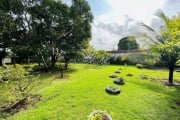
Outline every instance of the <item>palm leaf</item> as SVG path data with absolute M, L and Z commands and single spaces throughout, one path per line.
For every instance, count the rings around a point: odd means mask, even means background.
M 140 23 L 140 25 L 147 29 L 147 30 L 151 32 L 156 33 L 156 31 L 154 29 L 147 25 L 143 23 Z
M 164 21 L 165 24 L 168 30 L 169 24 L 169 17 L 165 15 L 163 11 L 161 10 L 159 10 L 154 14 Z
M 149 36 L 145 33 L 141 33 L 140 35 L 141 37 L 149 39 L 154 45 L 157 45 L 162 43 L 152 37 Z

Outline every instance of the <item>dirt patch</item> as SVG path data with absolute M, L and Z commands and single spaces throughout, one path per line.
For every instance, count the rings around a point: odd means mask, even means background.
M 180 106 L 180 101 L 175 101 L 176 105 Z
M 70 76 L 66 74 L 65 75 L 64 74 L 62 78 L 60 74 L 56 76 L 55 75 L 55 79 L 59 79 L 63 80 L 64 79 L 68 79 Z
M 12 102 L 13 101 L 5 101 L 3 105 L 3 106 L 0 107 L 0 118 L 5 118 L 16 113 L 20 111 L 28 108 L 28 106 L 32 106 L 34 105 L 41 100 L 41 96 L 37 94 L 35 95 L 31 95 L 28 97 L 23 98 Z
M 180 86 L 180 81 L 174 80 L 173 79 L 173 84 L 170 84 L 168 81 L 168 79 L 164 79 L 156 78 L 151 78 L 151 81 L 154 82 L 159 82 L 166 85 L 167 86 Z

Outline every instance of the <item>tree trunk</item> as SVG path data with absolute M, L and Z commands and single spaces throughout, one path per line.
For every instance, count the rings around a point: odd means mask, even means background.
M 2 58 L 0 56 L 0 66 L 4 65 L 2 63 Z
M 175 66 L 175 64 L 169 64 L 169 84 L 173 84 L 173 74 Z
M 6 49 L 4 47 L 1 53 L 0 51 L 0 66 L 3 66 L 4 64 L 4 60 L 6 52 Z
M 27 64 L 31 63 L 30 62 L 30 59 L 28 54 L 27 59 Z
M 64 70 L 62 65 L 60 63 L 60 74 L 62 79 L 64 77 L 63 70 Z
M 68 69 L 69 61 L 66 61 L 64 67 L 65 71 L 66 70 Z
M 56 67 L 55 66 L 57 59 L 56 55 L 52 55 L 51 58 L 51 67 L 52 69 Z
M 16 57 L 13 53 L 12 62 L 12 63 L 15 67 L 16 63 Z
M 70 59 L 71 58 L 66 57 L 68 58 L 65 58 L 65 61 L 64 70 L 67 70 L 68 68 L 69 63 Z
M 62 78 L 64 77 L 63 70 L 60 71 L 61 75 L 61 79 Z

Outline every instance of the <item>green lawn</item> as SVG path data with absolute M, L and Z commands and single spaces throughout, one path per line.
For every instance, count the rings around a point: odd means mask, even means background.
M 70 69 L 66 74 L 66 79 L 59 79 L 59 73 L 47 74 L 41 74 L 40 79 L 44 82 L 34 89 L 34 93 L 38 93 L 42 95 L 42 99 L 34 106 L 20 112 L 6 119 L 9 120 L 87 120 L 87 116 L 94 110 L 100 109 L 108 112 L 112 116 L 113 120 L 180 120 L 180 105 L 177 105 L 176 102 L 180 102 L 180 86 L 174 86 L 170 87 L 166 86 L 160 81 L 164 80 L 168 78 L 168 71 L 164 70 L 158 70 L 138 69 L 132 66 L 111 66 L 113 65 L 102 66 L 79 64 L 71 64 Z M 121 88 L 121 93 L 118 95 L 110 95 L 105 92 L 106 85 L 113 85 L 113 79 L 108 77 L 120 68 L 122 68 L 121 73 L 116 75 L 123 77 L 125 80 L 125 85 L 117 86 Z M 180 81 L 180 73 L 174 72 L 174 79 Z M 145 75 L 149 78 L 143 80 L 139 77 L 142 75 Z M 130 71 L 134 76 L 130 77 L 126 76 Z

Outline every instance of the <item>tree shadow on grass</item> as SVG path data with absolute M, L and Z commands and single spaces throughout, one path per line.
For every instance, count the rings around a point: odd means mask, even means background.
M 101 69 L 102 67 L 102 65 L 88 65 L 90 64 L 86 65 L 83 67 L 86 69 Z
M 142 82 L 132 82 L 135 84 L 141 87 L 142 88 L 147 89 L 156 93 L 164 94 L 167 97 L 162 99 L 164 99 L 170 102 L 171 104 L 171 106 L 170 107 L 174 109 L 176 109 L 176 107 L 180 107 L 180 86 L 172 85 L 173 86 L 162 85 L 161 83 L 155 82 L 157 83 Z

